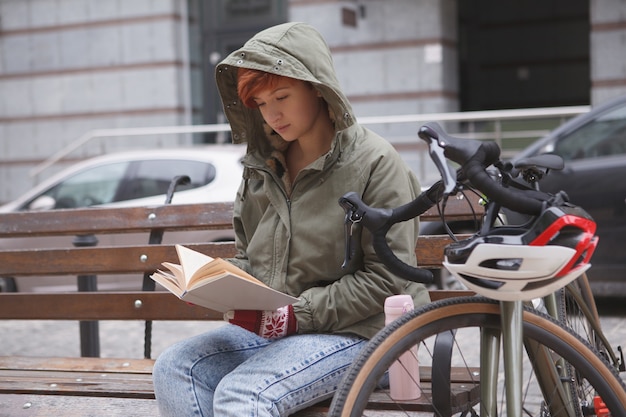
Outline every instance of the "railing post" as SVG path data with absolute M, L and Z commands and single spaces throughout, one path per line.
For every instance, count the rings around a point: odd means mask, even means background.
M 496 118 L 495 123 L 494 130 L 495 136 L 495 140 L 501 150 L 502 148 L 502 127 L 501 120 Z
M 100 357 L 99 329 L 99 321 L 79 321 L 80 331 L 81 357 Z M 78 275 L 77 282 L 78 291 L 97 291 L 97 275 Z M 79 235 L 74 238 L 73 243 L 74 247 L 92 247 L 98 245 L 98 239 L 93 235 Z

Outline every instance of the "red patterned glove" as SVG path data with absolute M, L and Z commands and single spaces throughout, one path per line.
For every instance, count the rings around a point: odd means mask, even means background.
M 230 323 L 237 325 L 245 329 L 255 333 L 266 339 L 278 339 L 293 334 L 297 333 L 297 322 L 294 314 L 292 304 L 273 311 L 245 310 L 236 310 L 230 311 L 224 314 L 224 319 Z

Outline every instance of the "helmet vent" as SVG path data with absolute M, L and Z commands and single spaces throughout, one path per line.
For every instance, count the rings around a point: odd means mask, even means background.
M 496 290 L 500 288 L 505 283 L 493 280 L 489 280 L 478 278 L 473 277 L 463 274 L 461 274 L 464 279 L 470 283 L 482 288 L 486 288 Z
M 544 288 L 560 280 L 560 275 L 559 277 L 555 277 L 537 282 L 530 282 L 524 287 L 524 291 L 532 291 L 536 289 Z
M 499 270 L 514 271 L 518 271 L 521 267 L 523 259 L 519 258 L 502 258 L 498 259 L 489 259 L 484 261 L 479 264 L 479 266 L 486 268 Z

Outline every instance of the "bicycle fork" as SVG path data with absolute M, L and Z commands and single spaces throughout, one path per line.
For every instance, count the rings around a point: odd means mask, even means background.
M 500 301 L 501 314 L 505 376 L 506 385 L 507 417 L 521 417 L 522 413 L 522 403 L 523 359 L 522 355 L 523 343 L 522 339 L 523 335 L 523 324 L 522 319 L 523 307 L 521 301 L 514 301 L 510 302 Z
M 522 383 L 523 379 L 522 372 L 522 354 L 523 342 L 522 315 L 523 309 L 521 301 L 501 301 L 501 324 L 505 381 L 507 417 L 522 417 Z M 496 331 L 489 329 L 483 329 L 481 336 L 481 354 L 480 358 L 481 374 L 481 417 L 497 416 L 497 386 L 499 366 L 500 334 Z
M 548 406 L 551 416 L 558 417 L 574 416 L 569 396 L 564 386 L 563 376 L 559 374 L 552 357 L 545 347 L 523 338 L 523 301 L 500 301 L 501 315 L 501 332 L 491 329 L 483 328 L 481 335 L 480 363 L 481 371 L 481 402 L 480 417 L 487 417 L 498 416 L 497 392 L 500 357 L 500 343 L 502 342 L 507 417 L 522 417 L 523 385 L 523 351 L 525 347 L 541 390 L 544 392 L 544 398 L 551 398 L 551 402 Z

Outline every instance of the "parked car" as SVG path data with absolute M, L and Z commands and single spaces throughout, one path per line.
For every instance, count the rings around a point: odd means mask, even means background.
M 596 220 L 599 243 L 591 261 L 592 265 L 588 273 L 595 296 L 626 296 L 626 198 L 626 112 L 626 95 L 593 108 L 587 113 L 573 118 L 517 154 L 511 162 L 534 155 L 549 153 L 560 155 L 565 160 L 565 168 L 560 171 L 552 171 L 539 182 L 542 191 L 555 192 L 563 189 L 568 195 L 571 202 L 584 208 Z M 440 224 L 424 224 L 423 234 L 443 233 Z M 523 218 L 507 211 L 508 221 L 519 224 Z M 454 224 L 453 229 L 467 231 L 472 229 L 472 224 Z
M 20 197 L 0 207 L 0 213 L 33 210 L 51 210 L 65 208 L 146 206 L 164 204 L 171 181 L 175 176 L 186 175 L 190 177 L 190 184 L 178 185 L 172 199 L 171 204 L 182 204 L 233 201 L 240 183 L 242 171 L 241 159 L 245 153 L 245 147 L 234 145 L 210 145 L 201 147 L 134 151 L 115 153 L 89 159 L 75 164 L 39 184 Z M 21 277 L 16 280 L 9 280 L 5 278 L 2 283 L 5 289 L 16 289 L 20 291 L 37 291 L 39 286 L 45 285 L 48 290 L 55 286 L 58 290 L 76 290 L 76 277 L 61 277 L 47 278 L 43 280 L 36 277 Z M 170 232 L 164 234 L 164 242 L 183 243 L 234 240 L 233 230 Z M 67 246 L 73 238 L 0 239 L 0 248 L 55 247 Z M 124 277 L 103 277 L 98 280 L 98 288 L 112 290 L 139 289 L 143 280 Z M 112 244 L 122 238 L 126 244 L 147 244 L 148 236 L 141 234 L 97 236 L 100 245 Z

